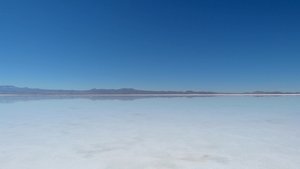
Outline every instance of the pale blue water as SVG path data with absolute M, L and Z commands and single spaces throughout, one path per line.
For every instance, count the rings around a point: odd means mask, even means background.
M 300 169 L 300 97 L 201 97 L 199 98 L 154 98 L 130 100 L 106 99 L 97 100 L 85 99 L 45 99 L 37 100 L 0 98 L 0 169 L 209 169 Z

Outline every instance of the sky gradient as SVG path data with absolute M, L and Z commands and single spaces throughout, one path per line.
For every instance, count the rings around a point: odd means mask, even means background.
M 269 90 L 294 91 L 300 91 L 300 1 L 284 0 L 237 1 L 211 0 L 202 1 L 196 0 L 103 0 L 94 1 L 88 0 L 75 1 L 57 0 L 46 1 L 42 0 L 31 1 L 15 0 L 1 0 L 0 5 L 0 85 L 10 85 L 58 89 L 120 88 L 127 87 L 155 90 L 191 90 L 238 91 Z

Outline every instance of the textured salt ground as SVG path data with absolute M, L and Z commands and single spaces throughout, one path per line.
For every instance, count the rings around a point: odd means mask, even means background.
M 169 99 L 161 98 L 126 101 L 111 100 L 93 101 L 79 99 L 67 100 L 49 100 L 9 103 L 0 105 L 0 169 L 64 169 L 69 168 L 78 169 L 209 169 L 298 169 L 300 165 L 300 104 L 300 99 L 296 97 L 263 98 L 245 97 L 238 98 L 216 97 L 214 98 L 175 98 Z

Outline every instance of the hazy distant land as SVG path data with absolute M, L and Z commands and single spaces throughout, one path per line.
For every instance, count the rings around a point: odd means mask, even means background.
M 282 96 L 287 95 L 296 96 L 300 96 L 300 92 L 296 92 L 266 91 L 242 92 L 225 92 L 203 91 L 194 91 L 190 90 L 186 91 L 168 91 L 162 90 L 158 91 L 150 90 L 140 90 L 131 88 L 111 89 L 101 89 L 79 90 L 61 90 L 43 89 L 23 87 L 9 86 L 0 86 L 0 96 L 56 96 L 77 97 L 75 96 L 84 97 L 95 97 L 99 96 L 116 97 L 190 97 L 213 96 Z

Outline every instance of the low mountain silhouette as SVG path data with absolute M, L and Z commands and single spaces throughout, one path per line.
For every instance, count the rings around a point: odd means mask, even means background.
M 79 90 L 61 90 L 41 89 L 37 88 L 19 87 L 8 85 L 4 85 L 6 86 L 0 86 L 0 94 L 11 94 L 26 95 L 24 94 L 31 95 L 107 95 L 111 94 L 111 95 L 115 94 L 115 95 L 119 94 L 121 95 L 126 94 L 130 95 L 131 94 L 135 94 L 139 95 L 146 94 L 150 95 L 153 94 L 153 95 L 158 94 L 156 95 L 163 94 L 184 94 L 186 95 L 191 94 L 189 95 L 198 94 L 208 94 L 206 95 L 215 94 L 300 94 L 300 92 L 285 92 L 275 91 L 271 92 L 261 91 L 250 92 L 238 93 L 213 92 L 207 91 L 190 91 L 192 90 L 184 91 L 166 91 L 162 90 L 158 91 L 146 90 L 140 90 L 132 88 L 110 89 L 101 89 Z

